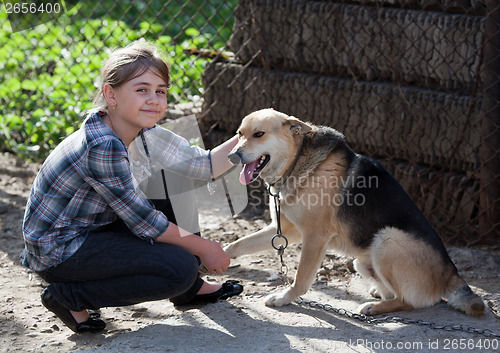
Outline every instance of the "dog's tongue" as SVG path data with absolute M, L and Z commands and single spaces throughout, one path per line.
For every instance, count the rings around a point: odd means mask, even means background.
M 241 184 L 245 185 L 249 184 L 252 178 L 252 176 L 255 170 L 259 163 L 259 159 L 257 159 L 257 160 L 251 163 L 247 164 L 245 164 L 243 169 L 241 173 L 240 174 L 239 181 L 240 179 Z

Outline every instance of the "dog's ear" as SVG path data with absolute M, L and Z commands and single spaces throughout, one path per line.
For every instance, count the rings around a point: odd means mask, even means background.
M 305 134 L 310 131 L 312 127 L 306 123 L 301 121 L 298 119 L 292 116 L 290 116 L 285 120 L 284 125 L 289 126 L 289 127 L 293 134 Z

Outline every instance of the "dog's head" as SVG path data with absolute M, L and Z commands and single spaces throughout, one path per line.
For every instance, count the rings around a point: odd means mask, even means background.
M 245 185 L 249 183 L 259 176 L 267 183 L 272 184 L 280 179 L 288 169 L 293 162 L 302 142 L 302 135 L 311 130 L 311 126 L 295 118 L 271 109 L 264 109 L 254 112 L 246 116 L 243 120 L 237 132 L 239 140 L 237 144 L 229 155 L 230 161 L 235 164 L 240 161 L 244 164 L 244 168 L 240 176 L 240 182 Z

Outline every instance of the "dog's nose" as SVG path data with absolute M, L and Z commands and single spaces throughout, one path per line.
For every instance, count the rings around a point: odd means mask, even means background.
M 239 153 L 240 152 L 232 152 L 234 153 L 230 153 L 228 156 L 229 161 L 233 164 L 236 165 L 241 162 L 241 157 Z

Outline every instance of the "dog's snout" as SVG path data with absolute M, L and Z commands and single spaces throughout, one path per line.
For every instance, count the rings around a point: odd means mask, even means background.
M 241 162 L 241 157 L 240 153 L 236 151 L 229 154 L 228 157 L 229 161 L 233 164 L 236 165 Z

